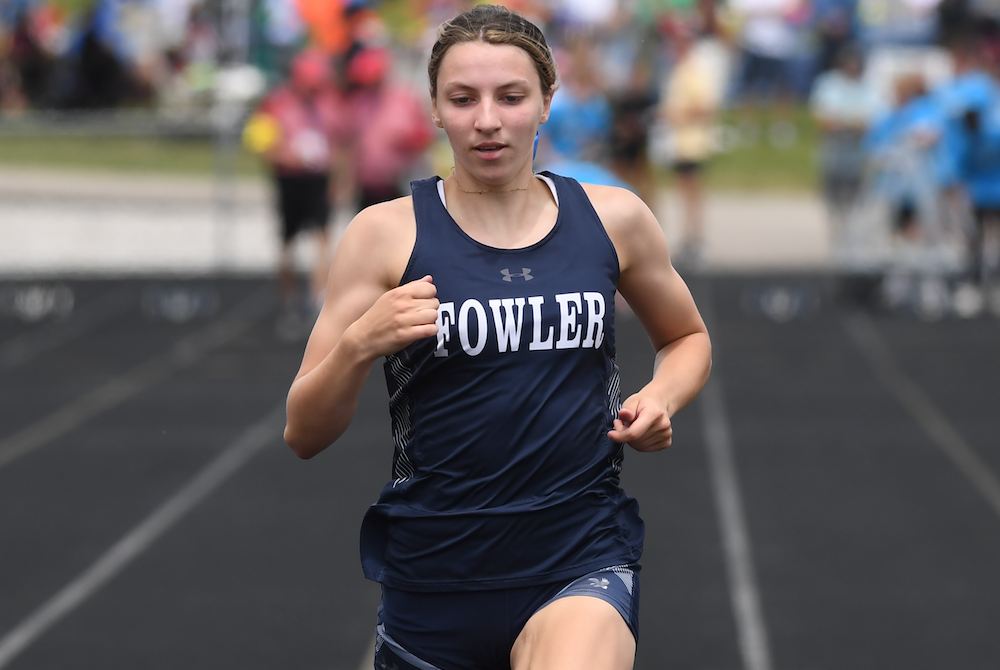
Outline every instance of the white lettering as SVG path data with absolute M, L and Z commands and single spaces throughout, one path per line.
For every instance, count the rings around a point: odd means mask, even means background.
M 487 323 L 487 317 L 485 309 L 481 303 L 474 299 L 467 299 L 460 309 L 458 322 L 460 339 L 464 351 L 471 356 L 477 356 L 484 350 L 488 338 Z M 468 317 L 470 310 L 475 311 L 477 318 L 477 343 L 473 346 L 470 340 Z
M 435 357 L 448 357 L 448 352 L 446 346 L 450 341 L 450 327 L 455 324 L 455 311 L 453 302 L 447 302 L 439 305 L 436 323 L 438 327 L 437 340 L 437 347 L 434 353 Z
M 569 293 L 567 294 L 557 294 L 555 298 L 560 308 L 560 336 L 556 344 L 556 349 L 580 348 L 581 330 L 577 319 L 582 308 L 580 293 Z
M 489 305 L 493 312 L 494 322 L 498 343 L 498 349 L 501 354 L 509 351 L 518 351 L 520 342 L 523 322 L 523 308 L 525 304 L 525 298 L 507 298 L 500 300 L 489 300 Z M 514 306 L 518 307 L 515 316 Z M 503 310 L 501 314 L 501 306 Z
M 529 350 L 533 351 L 540 350 L 549 350 L 553 348 L 554 326 L 550 326 L 546 337 L 544 341 L 542 339 L 542 312 L 541 308 L 545 299 L 541 296 L 532 296 L 527 299 L 532 308 L 533 332 L 532 340 L 529 344 Z
M 587 325 L 585 337 L 582 343 L 582 347 L 587 348 L 598 348 L 603 344 L 604 326 L 604 319 L 606 308 L 605 300 L 603 294 L 599 292 L 583 292 L 583 298 L 587 305 Z
M 558 338 L 556 325 L 547 325 L 544 316 L 545 297 L 541 296 L 502 298 L 488 300 L 489 311 L 476 299 L 467 299 L 456 313 L 455 302 L 442 303 L 438 309 L 436 322 L 438 330 L 434 357 L 448 357 L 453 330 L 457 327 L 462 348 L 469 356 L 479 356 L 490 340 L 489 317 L 491 313 L 497 344 L 497 353 L 517 352 L 528 334 L 524 326 L 526 304 L 531 306 L 532 328 L 528 347 L 530 351 L 560 350 L 579 348 L 600 348 L 604 342 L 607 306 L 604 294 L 600 292 L 578 292 L 554 295 L 559 309 Z M 470 323 L 474 311 L 475 324 Z M 549 314 L 549 321 L 553 321 L 554 315 Z

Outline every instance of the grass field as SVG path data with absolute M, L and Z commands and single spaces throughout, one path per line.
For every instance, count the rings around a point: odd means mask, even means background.
M 729 146 L 710 160 L 705 169 L 705 181 L 709 188 L 720 190 L 753 191 L 800 191 L 815 190 L 817 181 L 816 162 L 818 130 L 806 108 L 799 108 L 788 115 L 787 124 L 794 132 L 794 141 L 786 145 L 775 145 L 768 136 L 770 118 L 733 111 L 725 112 L 720 121 L 720 127 Z
M 217 148 L 211 139 L 132 137 L 34 136 L 0 136 L 0 165 L 29 167 L 192 175 L 207 175 L 218 169 L 220 164 Z M 749 124 L 730 113 L 723 117 L 722 126 L 734 141 L 730 147 L 713 158 L 704 173 L 709 188 L 721 190 L 805 191 L 815 189 L 815 152 L 817 132 L 806 111 L 800 109 L 791 118 L 797 139 L 793 145 L 780 149 L 769 142 L 766 135 L 767 123 Z M 233 163 L 237 174 L 250 177 L 264 174 L 260 159 L 239 148 Z M 671 177 L 668 170 L 661 170 L 663 184 L 670 185 Z
M 36 136 L 0 136 L 0 165 L 9 166 L 21 165 L 37 168 L 49 167 L 62 169 L 97 170 L 116 172 L 138 172 L 189 175 L 209 175 L 219 166 L 219 154 L 214 143 L 208 139 L 188 139 L 121 137 Z M 249 176 L 263 173 L 259 158 L 238 149 L 235 162 L 237 173 Z

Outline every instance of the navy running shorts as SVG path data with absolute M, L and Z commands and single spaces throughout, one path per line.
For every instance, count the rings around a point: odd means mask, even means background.
M 634 635 L 638 639 L 639 565 L 625 565 L 598 570 L 566 583 L 481 591 L 440 592 L 412 592 L 382 587 L 382 604 L 379 608 L 374 667 L 401 670 L 509 670 L 511 650 L 522 628 L 533 614 L 557 599 L 569 596 L 585 595 L 605 600 L 618 610 Z

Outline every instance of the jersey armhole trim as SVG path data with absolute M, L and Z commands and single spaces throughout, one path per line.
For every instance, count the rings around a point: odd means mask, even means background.
M 566 177 L 561 177 L 565 183 L 569 188 L 576 188 L 585 201 L 591 212 L 603 238 L 608 245 L 612 253 L 615 260 L 616 272 L 615 284 L 617 285 L 621 272 L 620 260 L 615 246 L 608 233 L 606 226 L 598 213 L 585 189 L 577 180 Z
M 411 183 L 411 200 L 413 204 L 414 222 L 415 229 L 413 246 L 410 253 L 407 264 L 401 276 L 398 286 L 402 286 L 412 280 L 411 275 L 416 259 L 416 255 L 420 238 L 421 225 L 420 224 L 416 199 L 415 188 Z M 439 180 L 438 184 L 443 183 Z

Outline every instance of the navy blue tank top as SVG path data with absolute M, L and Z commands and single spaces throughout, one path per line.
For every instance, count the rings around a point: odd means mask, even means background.
M 616 252 L 588 197 L 576 181 L 545 172 L 554 185 L 560 206 L 556 223 L 546 238 L 524 249 L 497 249 L 477 242 L 461 230 L 442 203 L 436 177 L 411 183 L 416 220 L 416 242 L 400 284 L 431 274 L 440 300 L 437 337 L 416 342 L 385 360 L 394 445 L 393 476 L 366 515 L 361 532 L 362 564 L 366 577 L 400 589 L 427 591 L 486 589 L 541 584 L 575 577 L 600 568 L 639 561 L 644 535 L 637 503 L 619 487 L 623 447 L 606 437 L 621 404 L 614 340 L 614 300 L 619 271 Z

